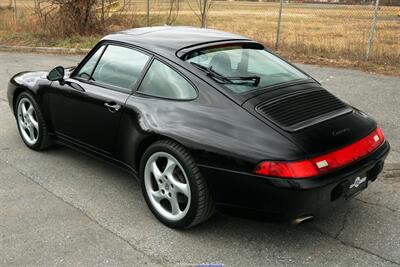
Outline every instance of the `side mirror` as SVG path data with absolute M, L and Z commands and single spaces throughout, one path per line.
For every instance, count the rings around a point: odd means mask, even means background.
M 50 81 L 62 81 L 64 79 L 65 71 L 63 67 L 61 66 L 59 66 L 53 69 L 48 73 L 47 78 Z

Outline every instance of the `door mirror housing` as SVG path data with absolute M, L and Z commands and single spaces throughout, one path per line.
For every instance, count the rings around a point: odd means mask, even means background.
M 47 78 L 50 81 L 63 81 L 65 73 L 65 71 L 63 67 L 61 66 L 59 66 L 53 69 L 48 73 Z

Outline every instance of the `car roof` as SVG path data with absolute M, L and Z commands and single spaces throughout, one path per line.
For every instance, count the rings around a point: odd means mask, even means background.
M 199 28 L 184 26 L 159 26 L 157 27 L 148 27 L 125 30 L 105 36 L 102 40 L 107 40 L 118 41 L 142 47 L 156 53 L 167 55 L 175 54 L 181 49 L 204 44 L 209 43 L 225 41 L 235 41 L 250 40 L 243 36 L 212 29 Z

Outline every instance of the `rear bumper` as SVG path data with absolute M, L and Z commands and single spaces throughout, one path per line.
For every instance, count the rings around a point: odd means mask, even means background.
M 284 179 L 260 176 L 204 166 L 200 166 L 201 172 L 207 180 L 215 202 L 218 208 L 230 212 L 238 212 L 242 215 L 260 218 L 266 218 L 281 221 L 288 221 L 306 215 L 313 215 L 315 216 L 330 210 L 346 201 L 350 185 L 358 175 L 365 174 L 369 183 L 374 181 L 383 168 L 384 161 L 390 149 L 390 144 L 386 140 L 376 151 L 359 161 L 351 165 L 330 174 L 310 179 Z

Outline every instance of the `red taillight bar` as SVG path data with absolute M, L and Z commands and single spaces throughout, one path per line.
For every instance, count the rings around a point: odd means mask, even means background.
M 307 178 L 320 175 L 326 172 L 335 170 L 356 161 L 370 153 L 379 147 L 384 141 L 384 136 L 380 128 L 376 128 L 375 130 L 365 137 L 349 145 L 329 153 L 305 160 L 288 162 L 278 161 L 264 161 L 257 165 L 254 172 L 256 174 L 274 177 L 299 179 L 303 178 Z

